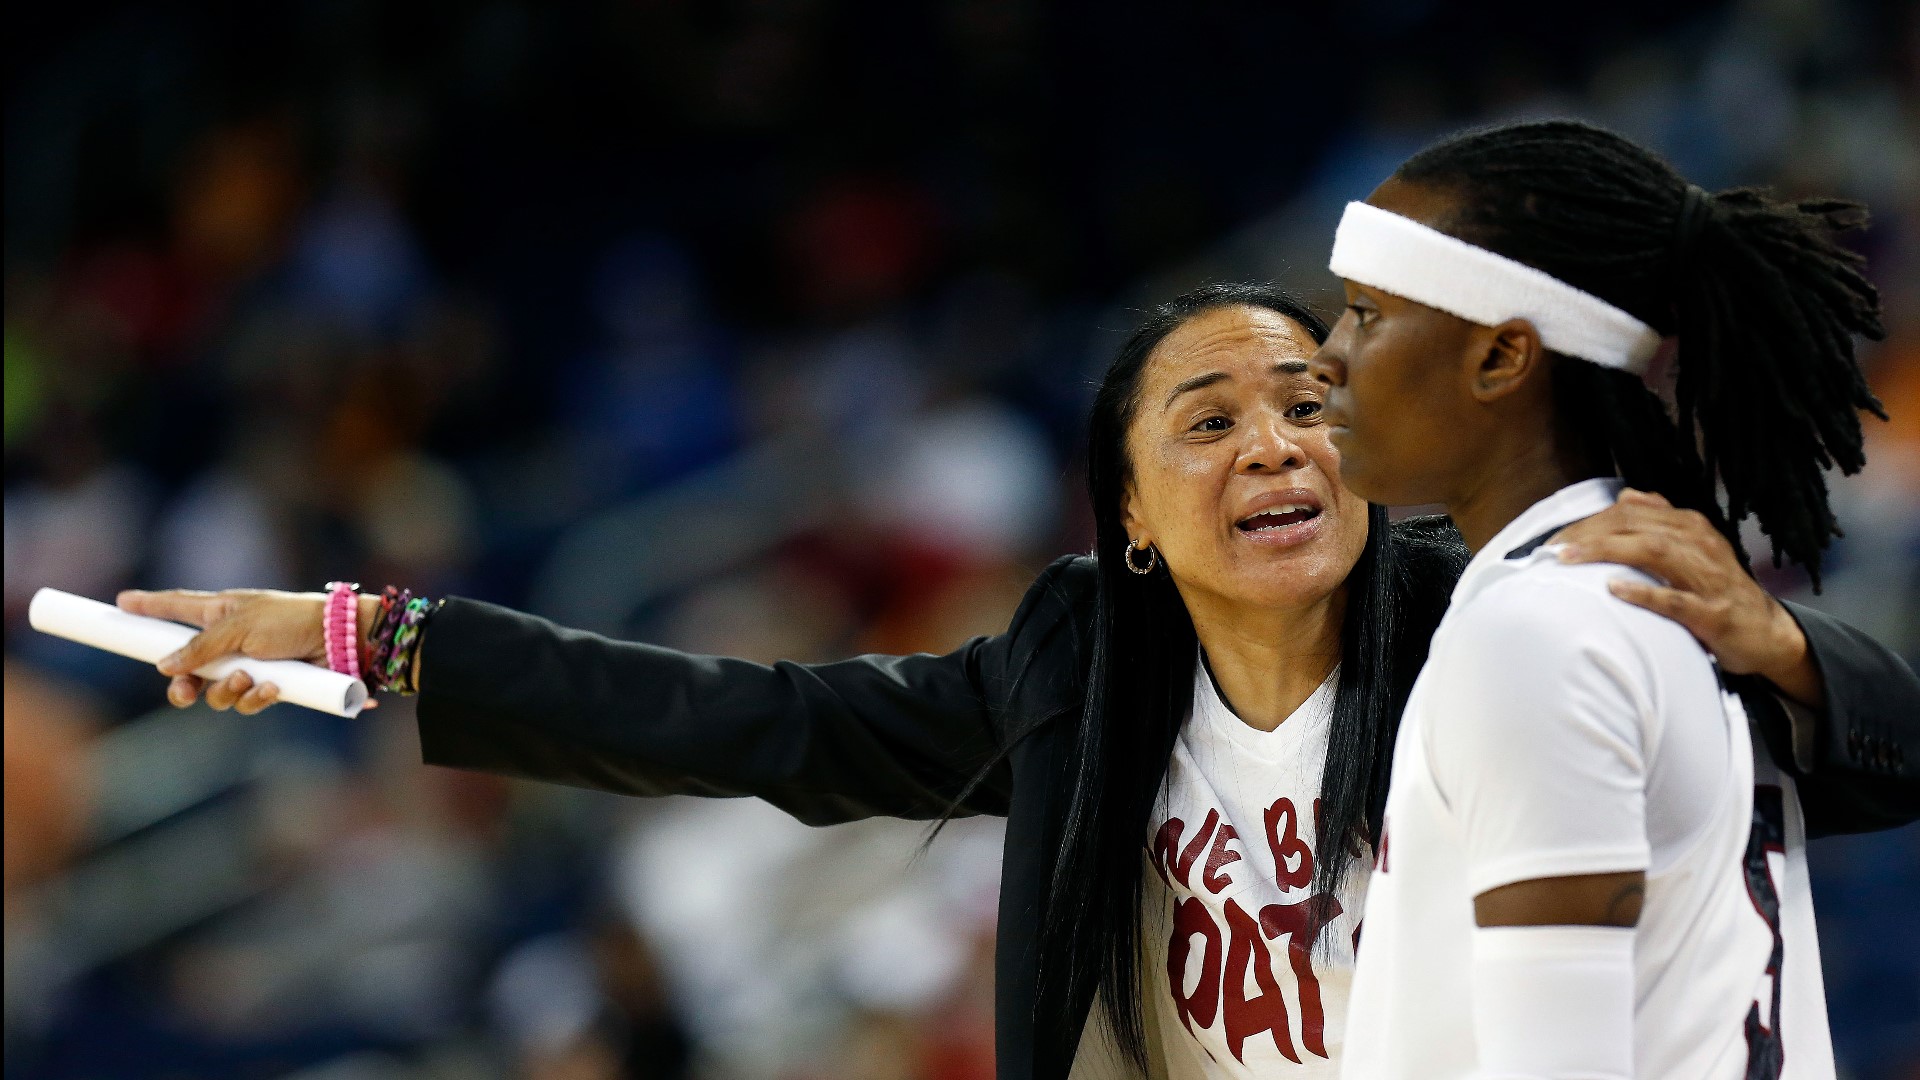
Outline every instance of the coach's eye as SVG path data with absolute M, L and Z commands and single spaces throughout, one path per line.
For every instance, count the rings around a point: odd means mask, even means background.
M 1214 415 L 1199 421 L 1191 430 L 1196 432 L 1211 433 L 1220 433 L 1229 430 L 1232 424 L 1228 417 L 1220 415 Z
M 1287 418 L 1296 422 L 1313 420 L 1319 416 L 1325 406 L 1318 400 L 1306 400 L 1290 406 L 1286 411 Z

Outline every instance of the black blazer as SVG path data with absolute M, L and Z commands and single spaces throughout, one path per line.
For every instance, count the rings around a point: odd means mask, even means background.
M 426 762 L 635 795 L 758 796 L 812 825 L 876 816 L 934 819 L 1018 732 L 1027 732 L 964 799 L 959 813 L 1006 816 L 996 962 L 996 1056 L 1000 1080 L 1064 1080 L 1071 1062 L 1037 1059 L 1035 1031 L 1082 1027 L 1090 1003 L 1075 1002 L 1056 1016 L 1034 1016 L 1038 912 L 1066 810 L 1063 777 L 1074 724 L 1079 720 L 1097 576 L 1090 557 L 1064 557 L 1047 568 L 1029 590 L 1005 633 L 971 640 L 949 655 L 867 656 L 828 664 L 759 664 L 604 638 L 482 602 L 453 597 L 434 617 L 423 641 L 418 723 Z M 1800 783 L 1810 825 L 1821 832 L 1866 831 L 1920 818 L 1920 682 L 1903 661 L 1860 633 L 1819 613 L 1794 607 L 1829 687 L 1824 716 L 1802 720 L 1798 746 L 1809 767 Z M 1793 720 L 1778 707 L 1760 711 L 1760 724 L 1782 762 L 1795 760 Z

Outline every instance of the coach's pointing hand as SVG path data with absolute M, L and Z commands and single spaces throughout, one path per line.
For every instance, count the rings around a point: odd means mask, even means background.
M 256 713 L 277 701 L 279 689 L 270 682 L 256 686 L 245 672 L 235 672 L 211 686 L 191 672 L 222 657 L 237 654 L 264 660 L 299 660 L 325 666 L 325 646 L 322 623 L 326 594 L 254 590 L 228 590 L 216 593 L 184 590 L 151 592 L 132 590 L 120 593 L 115 600 L 121 610 L 202 627 L 202 631 L 157 665 L 162 673 L 173 677 L 168 689 L 168 700 L 177 707 L 189 706 L 205 691 L 207 704 L 217 710 L 236 708 L 243 714 Z M 377 607 L 378 597 L 362 597 L 361 627 L 370 623 L 369 601 Z
M 1799 702 L 1818 707 L 1824 697 L 1824 686 L 1801 627 L 1781 603 L 1761 588 L 1737 557 L 1731 544 L 1697 511 L 1676 509 L 1661 495 L 1625 489 L 1613 507 L 1564 529 L 1553 538 L 1566 562 L 1611 562 L 1635 567 L 1667 583 L 1665 587 L 1627 580 L 1610 582 L 1610 590 L 1620 598 L 1664 616 L 1686 627 L 1730 674 L 1760 674 Z

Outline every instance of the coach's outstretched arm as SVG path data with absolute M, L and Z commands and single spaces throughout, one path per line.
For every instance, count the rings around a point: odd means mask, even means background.
M 1058 583 L 1071 559 L 1057 561 L 1032 585 L 1005 634 L 976 638 L 947 655 L 867 656 L 828 664 L 754 663 L 605 638 L 483 602 L 452 597 L 433 617 L 420 645 L 418 717 L 426 762 L 635 795 L 757 796 L 814 825 L 878 816 L 936 818 L 998 754 L 1007 734 L 1003 705 L 1037 651 L 1054 633 L 1068 633 L 1069 602 Z M 1004 760 L 958 806 L 960 814 L 1005 814 L 1011 790 L 1011 771 Z M 256 641 L 243 650 L 228 640 L 245 627 L 205 630 L 207 653 L 276 651 Z M 148 592 L 120 604 L 159 613 L 157 599 L 171 594 Z M 209 702 L 221 707 L 236 703 L 233 688 L 208 687 Z
M 1804 703 L 1790 712 L 1763 695 L 1748 695 L 1750 708 L 1777 761 L 1793 767 L 1812 835 L 1880 830 L 1920 818 L 1920 681 L 1898 656 L 1838 619 L 1772 599 L 1746 574 L 1727 543 L 1698 514 L 1672 508 L 1656 495 L 1627 492 L 1617 505 L 1556 535 L 1573 561 L 1619 561 L 1670 583 L 1668 588 L 1620 586 L 1621 597 L 1674 619 L 1695 634 L 1728 672 L 1752 674 Z M 747 742 L 769 734 L 774 745 L 823 747 L 811 730 L 768 730 L 770 701 L 758 694 L 728 694 L 729 685 L 787 693 L 802 710 L 839 699 L 850 709 L 828 716 L 853 719 L 880 746 L 920 755 L 919 767 L 836 778 L 866 793 L 867 813 L 925 817 L 928 796 L 973 768 L 956 757 L 956 732 L 978 731 L 1002 740 L 1009 720 L 993 713 L 1030 669 L 1073 680 L 1084 666 L 1062 658 L 1093 618 L 1091 574 L 1069 574 L 1065 558 L 1047 569 L 1023 602 L 1007 634 L 971 643 L 947 657 L 870 657 L 819 666 L 782 665 L 771 668 L 597 638 L 490 605 L 455 601 L 474 637 L 487 639 L 486 627 L 537 643 L 541 655 L 576 648 L 621 659 L 620 668 L 699 693 L 678 703 L 704 710 L 693 731 Z M 569 662 L 550 663 L 540 682 L 521 679 L 521 662 L 497 649 L 471 654 L 441 637 L 438 617 L 419 656 L 423 748 L 429 761 L 631 793 L 703 792 L 762 795 L 784 805 L 780 791 L 741 788 L 741 769 L 765 766 L 765 760 L 704 762 L 705 742 L 681 731 L 677 745 L 654 746 L 655 717 L 669 733 L 688 713 L 662 714 L 659 696 L 602 701 L 582 710 L 581 687 L 548 685 Z M 184 670 L 235 650 L 262 658 L 316 659 L 322 650 L 317 626 L 320 595 L 276 606 L 280 626 L 256 618 L 198 638 Z M 119 604 L 127 610 L 211 627 L 226 617 L 218 608 L 259 594 L 124 593 Z M 271 702 L 270 687 L 252 687 L 243 673 L 209 687 L 181 673 L 168 694 L 177 705 L 189 704 L 203 691 L 212 706 L 256 713 Z M 859 817 L 841 797 L 813 790 L 786 808 L 809 821 L 816 812 Z M 966 812 L 1001 813 L 1005 777 L 1002 769 L 960 808 Z M 662 767 L 662 748 L 717 768 L 720 777 Z M 1085 687 L 1070 680 L 1044 696 L 1077 705 Z M 916 779 L 905 788 L 885 782 L 900 775 Z M 434 671 L 442 661 L 454 666 L 445 680 Z M 819 759 L 787 756 L 788 767 Z

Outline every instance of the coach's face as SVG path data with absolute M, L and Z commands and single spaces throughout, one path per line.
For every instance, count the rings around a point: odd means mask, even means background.
M 1361 556 L 1367 530 L 1367 504 L 1339 483 L 1339 460 L 1322 421 L 1322 387 L 1308 374 L 1306 361 L 1318 346 L 1309 333 L 1290 319 L 1261 307 L 1232 306 L 1201 312 L 1172 332 L 1155 348 L 1143 372 L 1127 440 L 1132 474 L 1121 509 L 1129 536 L 1157 547 L 1190 610 L 1199 602 L 1291 607 L 1319 602 L 1339 588 Z

